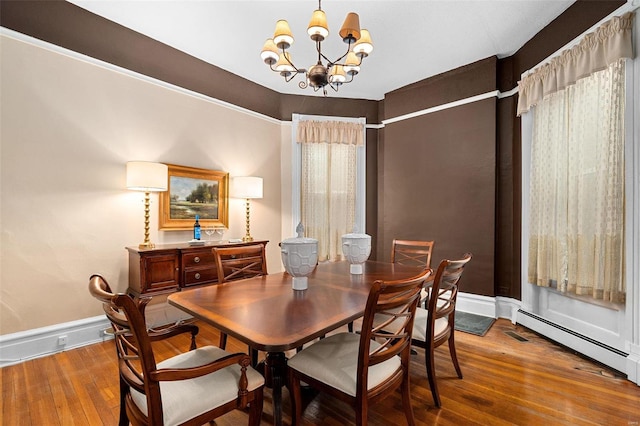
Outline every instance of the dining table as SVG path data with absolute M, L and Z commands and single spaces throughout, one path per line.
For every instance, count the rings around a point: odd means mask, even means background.
M 274 424 L 278 426 L 282 425 L 282 387 L 287 384 L 287 360 L 285 352 L 302 346 L 363 316 L 370 288 L 376 280 L 390 281 L 409 278 L 419 274 L 423 268 L 378 261 L 365 261 L 362 274 L 350 274 L 350 263 L 343 261 L 319 263 L 308 277 L 308 287 L 304 290 L 292 290 L 293 277 L 284 271 L 252 278 L 181 291 L 168 296 L 168 303 L 184 311 L 257 350 L 266 352 L 263 368 L 266 386 L 272 389 L 273 414 Z

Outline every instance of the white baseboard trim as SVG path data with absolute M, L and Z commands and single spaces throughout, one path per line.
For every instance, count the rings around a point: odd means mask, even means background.
M 84 346 L 112 339 L 111 335 L 105 334 L 105 330 L 110 329 L 111 325 L 105 315 L 79 320 L 0 336 L 0 368 L 6 366 Z M 160 299 L 148 305 L 145 311 L 148 326 L 152 327 L 172 323 L 190 318 L 188 314 L 168 304 L 165 300 Z M 59 344 L 60 337 L 65 337 L 65 344 Z
M 522 305 L 521 301 L 514 299 L 503 297 L 498 296 L 496 299 L 496 318 L 505 318 L 510 320 L 512 324 L 516 324 L 518 312 Z
M 630 347 L 630 353 L 627 358 L 627 368 L 626 372 L 628 380 L 633 382 L 640 386 L 640 346 L 631 344 Z
M 518 311 L 517 323 L 522 325 L 560 344 L 570 348 L 586 356 L 620 372 L 627 375 L 627 379 L 639 385 L 637 374 L 640 369 L 640 354 L 627 354 L 619 350 L 603 344 L 579 333 L 553 323 L 539 316 L 523 310 Z
M 521 306 L 521 301 L 514 299 L 503 297 L 497 297 L 485 296 L 461 292 L 458 296 L 456 310 L 494 318 L 504 318 L 508 319 L 514 324 L 516 323 L 517 313 Z
M 113 338 L 104 332 L 111 327 L 105 315 L 79 320 L 0 336 L 0 367 L 16 364 L 29 360 L 104 341 Z M 59 344 L 61 336 L 66 343 Z

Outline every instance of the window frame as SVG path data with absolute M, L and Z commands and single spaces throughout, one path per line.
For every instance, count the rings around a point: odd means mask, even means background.
M 317 121 L 340 121 L 363 124 L 363 145 L 357 147 L 357 161 L 355 220 L 355 225 L 360 233 L 365 233 L 366 227 L 366 119 L 362 117 L 358 118 L 331 116 L 292 114 L 292 134 L 291 138 L 292 148 L 292 182 L 291 186 L 292 192 L 292 217 L 290 235 L 296 235 L 295 229 L 301 220 L 301 182 L 302 152 L 300 144 L 296 142 L 297 126 L 300 121 L 314 120 Z

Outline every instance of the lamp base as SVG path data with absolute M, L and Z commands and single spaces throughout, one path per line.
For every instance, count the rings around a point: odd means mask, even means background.
M 254 241 L 254 238 L 253 237 L 249 235 L 245 235 L 242 239 L 243 242 L 250 242 Z
M 138 247 L 141 249 L 151 249 L 155 248 L 155 244 L 149 241 L 149 242 L 140 243 Z

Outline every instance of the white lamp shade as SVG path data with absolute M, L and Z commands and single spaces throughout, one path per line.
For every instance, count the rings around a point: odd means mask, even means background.
M 261 57 L 264 62 L 268 65 L 274 64 L 278 61 L 279 57 L 279 51 L 273 40 L 274 39 L 267 39 L 265 43 L 261 52 Z
M 278 62 L 275 65 L 274 69 L 279 72 L 283 72 L 287 73 L 295 71 L 295 69 L 292 65 L 291 55 L 287 52 L 280 54 Z
M 252 199 L 256 199 L 263 198 L 263 179 L 259 177 L 235 177 L 232 181 L 233 188 L 232 189 L 232 195 L 237 198 Z
M 353 52 L 362 57 L 367 57 L 373 50 L 373 46 L 370 34 L 368 30 L 362 28 L 361 35 L 357 42 L 353 45 Z
M 140 161 L 132 161 L 126 163 L 127 175 L 127 179 L 126 184 L 128 189 L 149 192 L 157 192 L 166 191 L 168 186 L 168 167 L 166 164 Z

